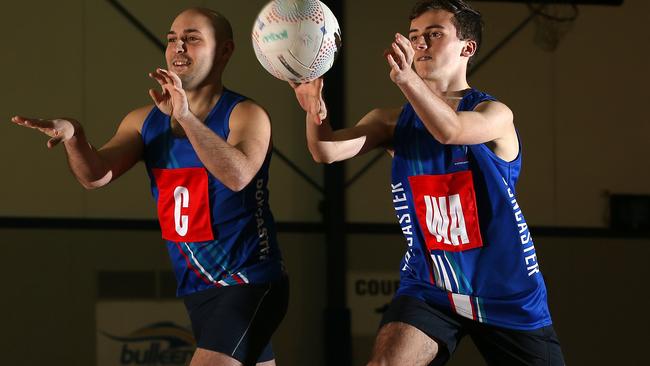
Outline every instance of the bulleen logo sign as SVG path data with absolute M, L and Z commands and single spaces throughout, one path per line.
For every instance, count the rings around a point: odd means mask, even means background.
M 109 339 L 120 344 L 120 350 L 119 355 L 115 354 L 119 359 L 112 361 L 118 365 L 188 365 L 195 348 L 195 343 L 190 331 L 171 322 L 162 322 L 160 323 L 152 324 L 136 330 L 126 335 L 117 335 L 99 330 L 100 334 Z

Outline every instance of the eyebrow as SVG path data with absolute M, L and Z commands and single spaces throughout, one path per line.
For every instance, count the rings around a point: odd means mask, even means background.
M 445 27 L 441 25 L 436 24 L 425 27 L 425 30 L 430 29 L 445 29 Z M 416 29 L 410 29 L 409 32 L 409 34 L 412 33 L 419 31 Z
M 185 34 L 190 33 L 201 33 L 198 29 L 190 28 L 188 29 L 183 30 L 184 35 Z M 166 34 L 169 35 L 176 35 L 176 32 L 172 30 L 171 30 Z

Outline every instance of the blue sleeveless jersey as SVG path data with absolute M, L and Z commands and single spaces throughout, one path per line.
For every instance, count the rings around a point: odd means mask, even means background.
M 485 144 L 473 145 L 442 145 L 430 134 L 410 104 L 406 104 L 399 117 L 394 134 L 394 153 L 391 188 L 394 207 L 408 247 L 401 264 L 401 281 L 396 296 L 409 295 L 479 322 L 512 329 L 531 330 L 551 324 L 544 281 L 540 272 L 532 239 L 528 227 L 515 197 L 515 186 L 521 167 L 521 150 L 514 162 L 506 162 L 495 155 Z M 472 111 L 481 102 L 496 99 L 472 88 L 459 103 L 458 111 Z
M 275 223 L 269 207 L 267 186 L 270 157 L 268 153 L 262 166 L 249 185 L 239 192 L 233 192 L 206 170 L 187 138 L 175 136 L 171 129 L 170 117 L 154 107 L 144 122 L 142 129 L 142 137 L 144 141 L 144 159 L 151 182 L 151 191 L 157 203 L 158 217 L 178 284 L 177 295 L 182 296 L 208 288 L 249 283 L 264 283 L 279 278 L 284 272 L 276 237 Z M 224 140 L 228 139 L 230 114 L 235 106 L 246 98 L 225 88 L 222 95 L 205 120 L 207 127 Z

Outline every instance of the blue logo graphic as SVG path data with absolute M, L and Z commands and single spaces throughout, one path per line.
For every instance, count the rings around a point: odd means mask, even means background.
M 145 326 L 136 330 L 125 336 L 120 336 L 112 335 L 100 330 L 99 332 L 106 337 L 115 341 L 123 343 L 120 355 L 119 365 L 186 365 L 191 358 L 196 345 L 191 332 L 187 329 L 170 322 L 161 322 Z

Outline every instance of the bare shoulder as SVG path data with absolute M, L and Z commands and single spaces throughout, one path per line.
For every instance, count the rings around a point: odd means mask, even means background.
M 133 110 L 126 115 L 122 121 L 119 128 L 122 129 L 134 130 L 141 133 L 144 122 L 146 118 L 151 111 L 154 106 L 155 105 L 151 104 Z
M 269 115 L 259 104 L 251 100 L 244 100 L 236 105 L 232 111 L 229 120 L 230 133 L 227 141 L 232 144 L 235 145 L 242 141 L 255 141 L 269 143 L 271 134 L 271 127 Z
M 513 161 L 519 155 L 519 142 L 514 123 L 514 118 L 512 110 L 506 104 L 496 101 L 489 101 L 479 104 L 474 110 L 480 113 L 492 134 L 491 139 L 486 142 L 487 146 L 499 157 L 505 161 Z
M 243 120 L 246 121 L 254 121 L 257 123 L 269 123 L 270 119 L 268 114 L 266 110 L 260 105 L 254 101 L 249 99 L 246 99 L 235 106 L 232 111 L 229 122 L 232 129 L 233 124 Z
M 393 125 L 397 123 L 397 119 L 398 119 L 401 112 L 401 108 L 375 108 L 366 114 L 366 115 L 362 121 L 366 119 L 369 120 L 378 122 L 389 125 Z
M 371 125 L 380 126 L 388 129 L 391 133 L 397 123 L 397 121 L 401 112 L 401 108 L 375 108 L 366 114 L 358 123 L 359 126 L 367 125 Z
M 375 108 L 366 114 L 357 124 L 354 129 L 356 129 L 358 133 L 365 135 L 367 139 L 371 140 L 373 146 L 381 146 L 389 149 L 392 145 L 393 137 L 398 118 L 401 112 L 401 108 Z
M 478 104 L 474 110 L 474 111 L 499 118 L 504 120 L 504 122 L 512 122 L 514 117 L 511 109 L 505 104 L 501 102 L 497 101 L 485 101 Z

